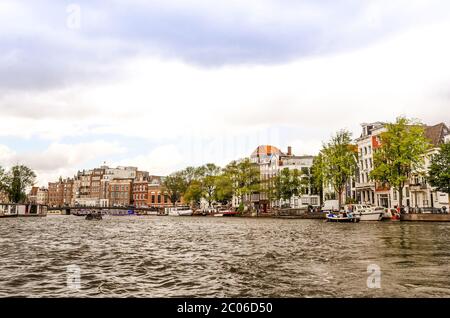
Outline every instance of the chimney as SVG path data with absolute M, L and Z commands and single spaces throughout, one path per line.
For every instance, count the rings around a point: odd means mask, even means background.
M 289 146 L 288 147 L 287 155 L 290 156 L 292 155 L 292 148 L 293 147 Z

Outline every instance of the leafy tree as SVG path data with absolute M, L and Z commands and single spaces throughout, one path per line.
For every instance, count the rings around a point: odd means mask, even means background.
M 176 204 L 181 198 L 187 190 L 188 186 L 186 179 L 185 171 L 180 171 L 172 174 L 166 177 L 163 181 L 163 186 L 167 192 L 170 200 L 175 207 Z
M 278 175 L 262 180 L 261 182 L 260 191 L 266 195 L 270 205 L 275 201 L 280 202 L 282 197 L 281 194 L 281 185 L 279 176 Z
M 212 204 L 216 200 L 217 182 L 217 178 L 221 171 L 220 167 L 216 166 L 215 164 L 209 163 L 202 167 L 201 168 L 203 172 L 203 177 L 201 181 L 203 193 L 204 198 L 207 200 L 209 208 Z
M 302 192 L 303 184 L 301 178 L 301 172 L 297 169 L 292 170 L 288 168 L 284 168 L 276 178 L 275 183 L 277 191 L 277 196 L 285 201 L 289 200 L 294 196 L 299 196 Z
M 403 206 L 403 190 L 412 173 L 422 170 L 424 165 L 424 156 L 430 146 L 430 141 L 425 138 L 424 129 L 423 125 L 419 123 L 403 117 L 398 117 L 395 123 L 386 124 L 386 131 L 380 134 L 381 148 L 374 150 L 374 168 L 370 175 L 371 178 L 384 184 L 388 184 L 399 191 L 399 198 L 400 206 Z
M 234 161 L 229 164 L 225 169 L 225 173 L 229 179 L 232 183 L 233 190 L 233 194 L 240 198 L 241 202 L 245 207 L 249 208 L 249 200 L 246 200 L 250 195 L 260 190 L 260 170 L 258 166 L 250 161 L 251 160 L 247 158 L 239 162 Z
M 8 190 L 7 189 L 7 174 L 6 176 L 5 171 L 0 165 L 0 192 Z
M 432 157 L 431 162 L 428 173 L 428 179 L 431 185 L 437 190 L 448 194 L 450 203 L 450 143 L 446 143 L 441 145 L 440 152 Z
M 342 195 L 348 182 L 353 175 L 356 169 L 356 153 L 354 145 L 351 142 L 351 133 L 347 131 L 343 130 L 337 133 L 331 140 L 329 143 L 324 146 L 321 152 L 322 156 L 322 166 L 323 181 L 332 185 L 338 197 L 339 205 L 342 206 Z
M 323 203 L 323 194 L 324 176 L 323 171 L 324 173 L 323 160 L 323 156 L 320 152 L 319 154 L 315 159 L 314 157 L 313 165 L 311 169 L 311 178 L 312 192 L 319 195 L 321 204 Z
M 4 179 L 4 185 L 9 196 L 10 201 L 14 203 L 21 203 L 25 202 L 27 197 L 26 193 L 26 189 L 34 185 L 36 177 L 34 171 L 27 167 L 22 165 L 17 165 L 12 167 Z
M 199 180 L 201 177 L 203 172 L 201 168 L 189 167 L 187 167 L 187 168 L 179 172 L 181 176 L 184 180 L 186 185 L 189 186 L 193 180 Z
M 201 182 L 197 180 L 192 180 L 190 185 L 188 186 L 184 195 L 184 200 L 185 198 L 186 202 L 190 202 L 197 206 L 199 206 L 201 202 L 201 200 L 203 196 L 203 191 Z
M 223 173 L 215 178 L 216 190 L 214 196 L 215 194 L 215 201 L 219 202 L 226 205 L 227 204 L 232 200 L 233 194 L 233 185 L 232 181 L 227 175 Z

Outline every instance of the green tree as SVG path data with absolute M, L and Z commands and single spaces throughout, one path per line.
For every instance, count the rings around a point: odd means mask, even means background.
M 203 193 L 203 197 L 205 198 L 208 203 L 208 207 L 211 207 L 213 202 L 216 200 L 217 183 L 217 179 L 221 171 L 220 167 L 216 166 L 215 164 L 209 163 L 202 167 L 201 168 L 203 172 L 203 177 L 201 181 Z
M 269 208 L 272 208 L 272 203 L 275 201 L 280 202 L 282 197 L 281 194 L 281 184 L 280 180 L 279 175 L 265 179 L 261 180 L 260 191 L 266 195 L 268 201 L 270 206 Z
M 418 122 L 402 117 L 398 117 L 395 123 L 386 124 L 386 131 L 380 134 L 381 148 L 374 150 L 374 168 L 370 175 L 373 180 L 389 185 L 399 191 L 399 198 L 400 206 L 403 206 L 403 190 L 412 173 L 422 170 L 424 165 L 424 157 L 430 146 L 430 141 L 425 138 L 424 129 L 423 125 Z
M 311 169 L 311 178 L 312 192 L 320 196 L 320 203 L 322 206 L 323 202 L 323 192 L 324 178 L 323 171 L 324 173 L 323 160 L 323 156 L 320 152 L 318 156 L 314 158 L 313 165 Z
M 0 192 L 8 190 L 7 189 L 7 176 L 4 169 L 0 166 Z
M 441 145 L 440 152 L 432 157 L 431 162 L 428 173 L 428 179 L 431 185 L 437 190 L 448 194 L 449 200 L 450 203 L 450 143 L 446 143 Z
M 222 173 L 222 174 L 216 177 L 215 180 L 216 187 L 215 194 L 215 201 L 219 202 L 225 205 L 229 204 L 232 199 L 233 195 L 233 183 L 231 179 L 224 173 Z
M 26 193 L 26 189 L 34 185 L 36 177 L 36 175 L 33 170 L 23 165 L 17 165 L 12 167 L 4 179 L 6 190 L 9 196 L 10 201 L 14 203 L 24 203 L 27 197 Z
M 177 203 L 185 193 L 187 191 L 188 185 L 186 179 L 185 171 L 180 171 L 172 174 L 164 178 L 162 184 L 167 193 L 169 198 L 175 207 Z
M 304 187 L 301 178 L 301 172 L 297 169 L 292 170 L 288 168 L 284 168 L 275 179 L 275 186 L 277 193 L 277 197 L 279 197 L 284 201 L 290 200 L 293 196 L 297 196 L 301 194 Z
M 203 196 L 203 190 L 201 182 L 197 180 L 192 180 L 190 184 L 187 188 L 185 192 L 184 197 L 185 201 L 195 205 L 195 206 L 199 206 L 201 202 L 201 200 Z
M 342 195 L 348 182 L 353 175 L 356 169 L 356 154 L 355 147 L 352 143 L 351 133 L 345 130 L 341 130 L 335 135 L 328 144 L 324 145 L 322 152 L 322 166 L 323 180 L 327 183 L 333 186 L 334 190 L 338 197 L 339 202 L 339 206 L 342 206 Z
M 229 164 L 225 169 L 225 173 L 229 179 L 232 183 L 233 190 L 233 194 L 240 198 L 241 204 L 248 209 L 250 206 L 250 200 L 248 200 L 251 194 L 258 192 L 260 189 L 260 170 L 258 166 L 250 161 L 251 160 L 247 158 L 239 162 L 234 161 Z

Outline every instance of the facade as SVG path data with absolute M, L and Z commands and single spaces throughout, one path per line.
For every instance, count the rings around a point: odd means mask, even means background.
M 375 183 L 370 177 L 370 172 L 374 169 L 373 164 L 374 160 L 373 153 L 380 146 L 379 139 L 380 134 L 385 130 L 385 124 L 381 122 L 377 122 L 373 123 L 362 123 L 362 135 L 356 140 L 358 151 L 358 166 L 355 178 L 355 198 L 359 203 L 377 205 L 386 207 L 390 206 L 389 197 L 390 188 L 385 188 Z
M 49 203 L 49 193 L 47 188 L 42 187 L 38 189 L 37 194 L 37 199 L 36 203 L 40 205 L 48 205 Z
M 72 179 L 67 179 L 63 181 L 63 205 L 66 206 L 70 206 L 72 201 L 73 193 L 74 180 Z
M 37 200 L 37 193 L 39 188 L 37 187 L 32 187 L 29 194 L 28 195 L 28 203 L 32 204 L 36 204 Z
M 149 179 L 148 186 L 147 207 L 161 208 L 172 207 L 173 205 L 169 197 L 162 184 L 164 177 L 158 176 L 150 176 Z M 175 204 L 180 205 L 184 205 L 185 203 L 184 199 L 182 198 Z
M 133 203 L 135 207 L 148 207 L 149 186 L 149 182 L 146 180 L 142 180 L 140 181 L 135 181 L 133 184 L 133 191 L 132 193 Z
M 400 195 L 397 190 L 392 188 L 387 185 L 383 185 L 370 179 L 370 173 L 374 167 L 373 154 L 375 150 L 381 146 L 380 139 L 380 134 L 385 131 L 385 124 L 380 122 L 368 124 L 362 124 L 362 135 L 357 139 L 358 153 L 358 170 L 355 177 L 356 200 L 360 203 L 380 206 L 392 208 L 400 205 L 412 208 L 440 208 L 444 206 L 448 206 L 448 195 L 433 191 L 431 187 L 426 181 L 426 174 L 432 155 L 438 151 L 438 147 L 449 138 L 450 132 L 447 126 L 443 123 L 432 126 L 425 126 L 425 137 L 431 141 L 432 148 L 426 156 L 425 161 L 424 170 L 416 172 L 405 186 L 403 194 L 404 202 L 399 202 Z
M 109 184 L 109 206 L 115 207 L 118 206 L 123 207 L 127 207 L 131 205 L 132 201 L 132 195 L 133 179 L 113 179 Z
M 50 182 L 48 185 L 48 198 L 49 206 L 52 207 L 59 207 L 63 206 L 64 202 L 64 185 L 61 179 L 57 182 Z
M 410 198 L 409 205 L 406 205 L 416 209 L 431 208 L 437 208 L 439 209 L 446 206 L 449 211 L 449 207 L 448 195 L 446 193 L 442 193 L 438 191 L 434 191 L 430 184 L 426 181 L 426 173 L 431 163 L 431 159 L 434 154 L 438 153 L 440 145 L 448 140 L 450 135 L 450 129 L 443 123 L 432 126 L 427 126 L 425 129 L 425 137 L 430 140 L 432 147 L 425 157 L 424 171 L 419 171 L 414 175 L 412 177 L 410 181 L 408 194 Z
M 320 196 L 311 193 L 312 188 L 309 181 L 311 174 L 311 170 L 314 160 L 314 156 L 298 156 L 293 154 L 290 146 L 285 154 L 276 147 L 269 145 L 262 145 L 255 150 L 250 157 L 251 162 L 258 165 L 260 169 L 262 187 L 269 187 L 271 180 L 281 172 L 285 168 L 292 170 L 296 169 L 302 172 L 301 178 L 306 180 L 305 194 L 292 197 L 289 202 L 279 202 L 275 201 L 271 202 L 266 192 L 256 193 L 251 196 L 251 200 L 254 208 L 263 213 L 267 212 L 274 206 L 279 207 L 286 204 L 292 208 L 298 208 L 312 205 L 317 207 L 320 203 Z M 239 203 L 238 198 L 234 198 L 234 204 L 236 207 Z

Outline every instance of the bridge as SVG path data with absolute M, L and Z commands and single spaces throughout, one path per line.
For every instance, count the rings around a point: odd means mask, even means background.
M 123 211 L 144 212 L 142 213 L 149 212 L 164 212 L 164 207 L 148 207 L 146 208 L 129 206 L 131 207 L 110 207 L 88 206 L 64 206 L 62 207 L 48 207 L 47 211 L 60 211 L 67 215 L 74 214 L 72 211 L 76 212 L 84 210 L 106 211 L 108 212 L 119 211 Z

